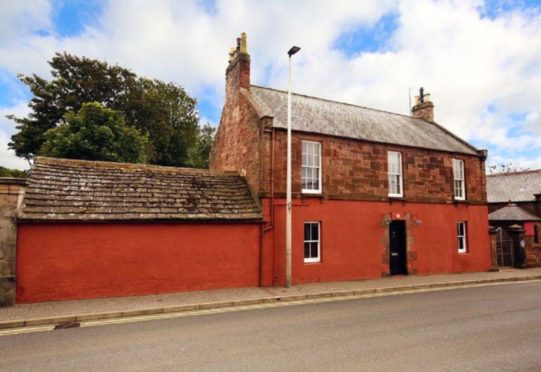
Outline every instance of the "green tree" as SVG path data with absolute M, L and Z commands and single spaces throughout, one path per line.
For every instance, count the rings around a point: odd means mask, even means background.
M 25 178 L 28 176 L 27 172 L 16 169 L 5 168 L 5 167 L 0 166 L 0 177 L 4 177 L 21 178 Z
M 78 113 L 70 112 L 66 113 L 64 122 L 54 128 L 49 129 L 44 135 L 45 140 L 39 151 L 39 155 L 77 159 L 125 162 L 142 163 L 146 162 L 149 145 L 148 137 L 140 133 L 136 128 L 128 126 L 120 113 L 111 109 L 106 108 L 98 102 L 84 103 Z
M 50 62 L 52 79 L 48 80 L 34 74 L 30 76 L 19 75 L 20 80 L 29 87 L 33 96 L 29 104 L 32 112 L 25 118 L 8 116 L 17 123 L 18 132 L 12 136 L 9 146 L 17 155 L 31 161 L 45 142 L 45 133 L 60 124 L 67 112 L 77 112 L 86 102 L 99 102 L 104 106 L 119 112 L 127 124 L 136 128 L 142 133 L 148 133 L 151 145 L 149 162 L 154 164 L 183 166 L 188 164 L 188 152 L 197 137 L 199 117 L 196 108 L 196 100 L 189 96 L 182 87 L 174 84 L 139 77 L 129 70 L 119 66 L 111 66 L 104 62 L 74 55 L 57 53 Z
M 194 144 L 189 151 L 189 157 L 188 166 L 196 168 L 209 168 L 209 158 L 214 138 L 215 130 L 216 129 L 207 123 L 201 127 L 197 136 L 197 139 Z

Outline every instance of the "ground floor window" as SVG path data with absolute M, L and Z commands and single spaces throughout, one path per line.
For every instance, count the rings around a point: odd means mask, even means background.
M 320 262 L 320 253 L 321 249 L 320 238 L 320 222 L 309 221 L 304 223 L 304 262 Z
M 534 226 L 534 243 L 536 243 L 536 244 L 540 242 L 539 235 L 539 226 L 540 225 L 536 224 Z
M 459 253 L 463 253 L 467 252 L 467 236 L 466 238 L 467 231 L 467 227 L 466 222 L 461 221 L 457 223 L 457 243 L 458 251 Z

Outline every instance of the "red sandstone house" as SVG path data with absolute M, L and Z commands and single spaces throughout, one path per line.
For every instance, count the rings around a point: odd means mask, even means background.
M 16 183 L 0 185 L 6 204 L 1 218 L 10 227 L 18 213 L 17 240 L 14 232 L 5 239 L 0 257 L 0 303 L 28 302 L 146 294 L 219 288 L 284 285 L 285 277 L 286 92 L 250 85 L 250 58 L 242 38 L 231 56 L 226 72 L 226 100 L 211 156 L 211 170 L 195 170 L 141 165 L 40 158 L 36 160 L 23 198 L 24 186 Z M 293 95 L 293 227 L 292 284 L 366 279 L 392 275 L 487 271 L 491 266 L 485 175 L 486 151 L 479 151 L 434 122 L 433 104 L 427 99 L 413 107 L 413 117 L 300 95 Z
M 292 98 L 293 237 L 292 270 L 292 284 L 313 282 L 366 279 L 398 274 L 426 274 L 477 271 L 488 271 L 491 267 L 491 252 L 488 227 L 485 168 L 486 151 L 478 150 L 434 122 L 433 103 L 425 99 L 412 108 L 413 117 L 296 94 Z M 262 285 L 284 285 L 285 279 L 285 211 L 287 94 L 283 91 L 250 85 L 250 60 L 243 35 L 232 53 L 226 73 L 226 100 L 211 156 L 211 170 L 238 170 L 245 176 L 252 191 L 260 200 L 264 221 L 262 232 Z

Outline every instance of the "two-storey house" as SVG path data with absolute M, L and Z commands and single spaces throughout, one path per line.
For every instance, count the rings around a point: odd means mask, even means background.
M 415 105 L 410 116 L 302 95 L 294 94 L 292 98 L 292 173 L 293 207 L 292 283 L 363 279 L 398 274 L 423 274 L 490 270 L 491 254 L 488 229 L 485 168 L 486 151 L 478 150 L 434 121 L 433 103 L 426 96 Z M 282 285 L 285 280 L 285 218 L 287 115 L 287 92 L 253 85 L 250 81 L 250 60 L 244 34 L 237 41 L 237 48 L 232 51 L 226 73 L 226 99 L 211 155 L 211 170 L 236 170 L 245 176 L 253 193 L 258 196 L 263 213 L 261 268 L 263 285 Z

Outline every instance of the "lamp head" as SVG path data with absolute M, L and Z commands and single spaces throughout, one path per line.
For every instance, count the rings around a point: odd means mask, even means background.
M 289 57 L 290 57 L 298 52 L 301 48 L 297 46 L 293 46 L 293 48 L 292 46 L 288 52 Z

